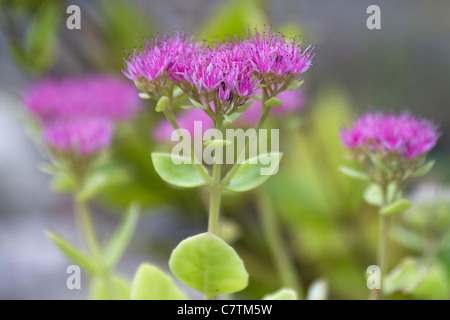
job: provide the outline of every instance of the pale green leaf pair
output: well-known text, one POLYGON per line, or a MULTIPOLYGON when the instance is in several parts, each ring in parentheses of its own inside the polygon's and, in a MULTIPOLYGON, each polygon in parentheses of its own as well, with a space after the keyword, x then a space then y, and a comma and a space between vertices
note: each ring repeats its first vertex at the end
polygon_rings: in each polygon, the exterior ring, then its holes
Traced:
MULTIPOLYGON (((283 153, 267 153, 246 160, 244 163, 240 164, 238 169, 225 188, 230 191, 239 192, 247 191, 257 187, 263 183, 278 170, 279 164, 283 153)), ((205 180, 192 163, 191 159, 186 158, 176 155, 156 152, 152 154, 152 160, 156 171, 164 181, 179 187, 196 187, 206 184, 205 180), (174 160, 181 164, 175 164, 173 160, 174 160)), ((214 143, 213 145, 222 145, 227 143, 221 140, 214 143)))

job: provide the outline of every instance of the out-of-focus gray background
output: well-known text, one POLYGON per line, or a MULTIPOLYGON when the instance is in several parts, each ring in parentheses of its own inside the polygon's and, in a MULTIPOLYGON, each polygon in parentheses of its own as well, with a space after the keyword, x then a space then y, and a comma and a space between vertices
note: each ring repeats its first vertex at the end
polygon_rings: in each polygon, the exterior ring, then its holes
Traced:
MULTIPOLYGON (((450 150, 450 104, 450 2, 446 0, 426 1, 416 0, 376 1, 381 9, 381 30, 366 29, 367 7, 375 1, 347 0, 332 1, 322 0, 267 0, 258 3, 275 29, 292 25, 300 28, 305 44, 313 43, 317 48, 313 66, 305 76, 307 83, 304 90, 313 97, 322 86, 334 86, 345 91, 357 113, 369 107, 376 108, 409 109, 418 114, 435 120, 441 126, 442 136, 435 151, 436 156, 448 161, 446 155, 450 150)), ((3 11, 0 38, 0 299, 75 299, 84 297, 87 290, 66 290, 66 271, 68 263, 43 234, 45 229, 54 229, 75 241, 76 235, 70 197, 53 193, 49 188, 50 178, 38 170, 38 166, 46 160, 27 133, 27 118, 21 99, 24 89, 43 75, 66 75, 114 69, 119 74, 121 48, 112 48, 116 54, 115 67, 110 68, 100 61, 107 52, 107 43, 114 43, 115 30, 106 24, 105 14, 109 1, 61 1, 63 10, 70 4, 78 4, 82 11, 82 30, 66 30, 64 11, 60 23, 56 60, 50 69, 34 74, 21 67, 12 58, 7 49, 12 37, 16 36, 4 27, 11 23, 5 17, 12 18, 20 36, 33 16, 3 11)), ((163 264, 166 256, 158 253, 158 246, 169 248, 177 244, 172 234, 177 234, 176 240, 200 230, 202 223, 191 222, 167 208, 159 206, 147 210, 156 211, 143 217, 129 251, 119 266, 119 270, 130 278, 140 262, 145 260, 163 264)), ((220 15, 219 9, 225 1, 197 0, 125 1, 126 5, 134 6, 152 29, 135 31, 140 35, 150 37, 159 31, 185 30, 189 33, 196 32, 202 33, 201 27, 215 25, 211 18, 220 15)), ((102 234, 110 232, 117 223, 117 217, 108 213, 100 206, 96 206, 96 218, 102 234)), ((441 170, 443 183, 450 180, 450 170, 441 170)), ((251 27, 254 20, 250 13, 247 20, 251 27)))

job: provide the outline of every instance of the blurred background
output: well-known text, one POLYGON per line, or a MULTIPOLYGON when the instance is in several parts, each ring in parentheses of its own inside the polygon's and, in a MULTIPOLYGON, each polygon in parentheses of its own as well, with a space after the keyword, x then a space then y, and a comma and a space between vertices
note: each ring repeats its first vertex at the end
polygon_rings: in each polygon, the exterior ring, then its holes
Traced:
MULTIPOLYGON (((160 31, 170 32, 181 29, 208 41, 234 34, 247 37, 249 27, 268 25, 286 34, 301 35, 305 47, 311 43, 317 46, 312 68, 304 75, 307 106, 302 112, 272 125, 280 127, 281 149, 285 154, 279 173, 254 192, 235 195, 225 194, 223 215, 226 219, 227 239, 242 257, 251 276, 249 287, 237 297, 258 299, 281 286, 273 259, 263 235, 264 231, 257 210, 271 210, 278 219, 286 248, 305 287, 317 279, 323 279, 328 283, 330 299, 366 299, 369 293, 366 284, 366 268, 376 262, 377 217, 375 208, 363 203, 362 196, 364 183, 345 177, 337 168, 346 162, 338 136, 339 129, 351 122, 355 116, 369 108, 376 109, 410 110, 439 124, 442 135, 437 146, 429 156, 437 161, 433 171, 410 186, 409 195, 416 204, 411 210, 395 218, 391 241, 391 268, 397 266, 404 277, 395 281, 392 298, 431 298, 448 299, 450 295, 450 131, 450 89, 450 1, 436 0, 431 3, 418 0, 376 1, 381 9, 381 30, 369 30, 366 26, 368 1, 286 0, 167 0, 163 1, 123 0, 66 1, 46 0, 0 0, 0 299, 77 299, 87 297, 87 285, 80 290, 67 290, 66 285, 66 268, 69 264, 44 235, 44 229, 54 229, 71 240, 77 241, 71 197, 57 192, 49 176, 37 169, 47 158, 34 143, 22 97, 29 86, 45 77, 100 73, 121 75, 125 51, 141 46, 143 37, 150 38, 160 31), (66 9, 71 3, 81 7, 81 30, 68 30, 66 9), (420 274, 422 280, 411 286, 412 275, 420 274)), ((161 120, 149 104, 136 120, 119 128, 112 153, 114 165, 108 170, 111 181, 92 203, 100 236, 107 236, 115 227, 126 206, 135 199, 142 204, 143 213, 129 250, 119 265, 119 271, 130 280, 140 262, 148 261, 166 268, 170 252, 183 238, 206 230, 207 217, 205 189, 179 190, 167 185, 157 176, 150 162, 150 152, 163 148, 152 139, 151 128, 161 120)))

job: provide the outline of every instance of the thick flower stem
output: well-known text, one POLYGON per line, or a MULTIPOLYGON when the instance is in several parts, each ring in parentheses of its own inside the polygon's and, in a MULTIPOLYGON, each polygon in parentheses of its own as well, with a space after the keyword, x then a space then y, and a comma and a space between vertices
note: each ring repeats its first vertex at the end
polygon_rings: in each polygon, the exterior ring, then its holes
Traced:
POLYGON ((293 288, 297 293, 299 299, 303 299, 303 289, 301 281, 298 276, 286 246, 283 241, 278 220, 267 196, 260 192, 258 192, 258 209, 262 225, 264 236, 268 244, 277 269, 278 274, 282 284, 282 286, 293 288))
POLYGON ((221 197, 222 193, 221 178, 221 164, 215 162, 213 166, 213 179, 212 184, 210 188, 210 196, 209 211, 208 228, 208 232, 218 235, 219 233, 219 220, 221 197))
POLYGON ((388 246, 389 224, 390 226, 389 216, 385 216, 380 214, 379 217, 379 227, 378 250, 378 265, 380 268, 380 282, 381 288, 376 291, 376 299, 379 300, 383 299, 383 283, 385 276, 388 271, 388 246))

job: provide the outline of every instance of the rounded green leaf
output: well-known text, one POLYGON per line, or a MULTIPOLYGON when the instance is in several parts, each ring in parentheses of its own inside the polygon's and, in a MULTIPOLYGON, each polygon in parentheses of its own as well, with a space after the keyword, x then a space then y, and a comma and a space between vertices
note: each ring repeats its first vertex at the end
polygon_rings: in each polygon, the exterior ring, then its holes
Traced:
POLYGON ((173 97, 176 98, 177 98, 184 94, 183 90, 179 87, 175 87, 173 91, 173 97))
POLYGON ((150 97, 147 93, 141 92, 142 93, 138 93, 138 96, 142 99, 150 99, 150 97))
POLYGON ((399 291, 407 294, 412 292, 422 283, 425 278, 427 274, 427 268, 416 260, 411 258, 406 258, 386 276, 383 283, 383 290, 385 294, 391 294, 399 291))
POLYGON ((169 261, 169 265, 172 272, 182 283, 209 296, 232 293, 243 290, 248 284, 248 274, 242 261, 233 248, 218 237, 211 233, 203 233, 183 240, 173 251, 169 261))
POLYGON ((263 300, 298 300, 297 294, 294 289, 288 288, 282 288, 277 291, 273 293, 265 295, 263 298, 263 300))
POLYGON ((130 300, 130 287, 127 281, 121 277, 117 276, 112 276, 108 283, 103 279, 99 277, 94 277, 92 280, 89 292, 89 296, 91 300, 130 300))
POLYGON ((366 189, 363 196, 366 202, 373 205, 378 206, 382 205, 383 201, 383 197, 382 192, 383 194, 381 187, 377 184, 371 183, 366 189))
POLYGON ((282 101, 279 99, 275 97, 273 97, 269 99, 265 102, 265 105, 268 107, 278 107, 282 105, 282 101))
POLYGON ((266 181, 270 176, 275 174, 278 171, 279 163, 282 157, 282 153, 268 153, 247 159, 243 164, 242 163, 225 188, 230 191, 239 192, 247 191, 257 187, 266 181))
POLYGON ((380 212, 381 215, 391 215, 403 212, 410 208, 412 206, 412 202, 406 199, 402 198, 398 200, 382 209, 380 212))
POLYGON ((170 276, 155 266, 148 264, 141 264, 138 269, 133 280, 131 290, 131 300, 185 300, 186 298, 185 294, 180 291, 170 276))
POLYGON ((291 91, 295 90, 299 88, 303 85, 304 81, 304 80, 299 81, 293 80, 288 86, 286 90, 291 91))
POLYGON ((240 113, 241 113, 247 110, 251 107, 255 100, 252 100, 244 104, 238 109, 240 113))
POLYGON ((194 166, 191 159, 167 153, 162 153, 156 152, 152 154, 152 159, 155 170, 164 181, 179 187, 197 187, 205 184, 204 179, 194 166), (175 160, 179 164, 175 164, 173 160, 175 160))
POLYGON ((165 110, 169 103, 169 98, 166 96, 162 96, 158 101, 156 105, 156 106, 155 110, 158 112, 163 112, 161 111, 165 110))

